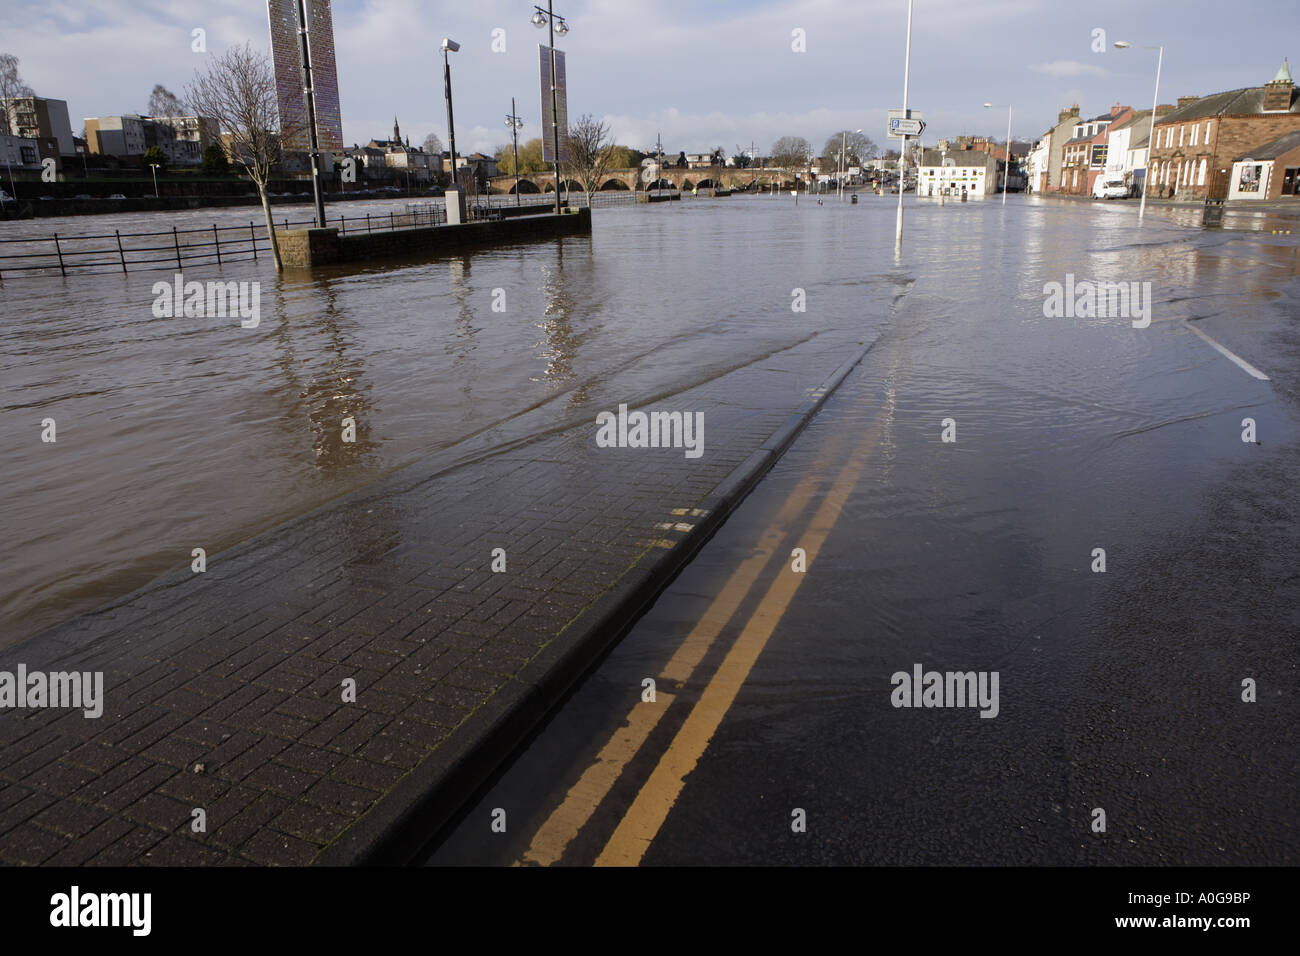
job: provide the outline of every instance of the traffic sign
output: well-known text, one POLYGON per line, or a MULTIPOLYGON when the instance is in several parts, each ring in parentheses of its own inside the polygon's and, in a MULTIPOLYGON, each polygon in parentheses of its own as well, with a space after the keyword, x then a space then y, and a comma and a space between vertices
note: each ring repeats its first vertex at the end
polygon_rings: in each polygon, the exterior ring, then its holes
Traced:
POLYGON ((913 110, 891 109, 889 113, 889 127, 887 135, 894 138, 913 137, 920 136, 926 126, 919 112, 913 110))

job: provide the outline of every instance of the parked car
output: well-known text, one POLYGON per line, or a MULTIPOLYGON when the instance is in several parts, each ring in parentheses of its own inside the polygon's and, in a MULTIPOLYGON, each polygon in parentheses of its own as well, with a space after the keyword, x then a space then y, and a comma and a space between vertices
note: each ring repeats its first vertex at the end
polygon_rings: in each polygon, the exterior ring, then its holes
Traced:
POLYGON ((0 204, 16 201, 5 191, 0 188, 0 204))
POLYGON ((76 200, 91 200, 96 198, 89 194, 77 194, 75 197, 76 200))
POLYGON ((1100 199, 1124 198, 1128 197, 1128 188, 1122 176, 1102 175, 1096 179, 1092 192, 1093 198, 1100 199))
POLYGON ((108 196, 107 199, 112 200, 125 200, 127 197, 123 194, 119 193, 115 193, 108 196))

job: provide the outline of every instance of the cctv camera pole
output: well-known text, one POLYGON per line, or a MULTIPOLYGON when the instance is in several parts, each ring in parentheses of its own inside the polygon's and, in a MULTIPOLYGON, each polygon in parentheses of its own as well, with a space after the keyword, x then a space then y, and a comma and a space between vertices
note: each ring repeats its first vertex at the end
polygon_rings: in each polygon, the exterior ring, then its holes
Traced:
POLYGON ((560 150, 558 136, 558 104, 555 43, 554 38, 554 25, 555 19, 552 0, 548 0, 547 16, 550 51, 550 74, 552 101, 552 123, 555 179, 556 187, 556 215, 560 214, 561 210, 560 189, 560 150))
POLYGON ((449 63, 447 46, 444 44, 442 51, 444 55, 444 68, 445 96, 447 108, 449 145, 452 183, 453 187, 458 186, 456 177, 457 163, 457 157, 454 133, 454 117, 449 63))
POLYGON ((326 223, 321 182, 320 155, 317 131, 309 37, 309 21, 308 12, 310 0, 298 0, 297 5, 301 45, 303 86, 307 118, 316 222, 317 228, 324 228, 326 223))

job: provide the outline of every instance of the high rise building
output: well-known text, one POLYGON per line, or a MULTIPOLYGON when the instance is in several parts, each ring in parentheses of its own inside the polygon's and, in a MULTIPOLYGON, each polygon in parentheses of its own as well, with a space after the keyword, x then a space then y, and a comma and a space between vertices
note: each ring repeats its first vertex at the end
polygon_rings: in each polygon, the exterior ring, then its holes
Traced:
MULTIPOLYGON (((283 145, 288 152, 307 152, 310 147, 302 78, 301 43, 298 31, 298 0, 267 0, 273 62, 276 80, 281 129, 288 131, 283 145)), ((330 0, 310 0, 307 4, 309 21, 309 39, 319 147, 324 154, 343 150, 343 141, 330 0)))

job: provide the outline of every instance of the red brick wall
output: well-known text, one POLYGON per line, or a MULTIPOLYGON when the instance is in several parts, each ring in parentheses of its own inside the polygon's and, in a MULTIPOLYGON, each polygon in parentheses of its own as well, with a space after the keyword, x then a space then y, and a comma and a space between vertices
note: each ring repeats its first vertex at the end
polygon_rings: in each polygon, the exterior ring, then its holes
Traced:
MULTIPOLYGON (((1152 161, 1163 166, 1167 162, 1200 163, 1203 158, 1207 166, 1205 185, 1198 185, 1194 176, 1190 184, 1178 184, 1176 198, 1188 200, 1204 200, 1211 191, 1214 199, 1226 197, 1233 160, 1251 150, 1300 127, 1300 115, 1288 114, 1237 116, 1208 119, 1212 127, 1208 146, 1204 137, 1206 118, 1196 120, 1200 133, 1196 147, 1190 143, 1192 122, 1156 123, 1156 135, 1161 147, 1152 150, 1152 161), (1165 130, 1173 128, 1173 146, 1165 146, 1165 130), (1178 130, 1180 126, 1186 127, 1182 146, 1178 146, 1178 130)), ((1151 180, 1152 196, 1161 196, 1161 174, 1151 180)), ((1167 196, 1173 185, 1173 172, 1171 168, 1169 185, 1164 186, 1163 195, 1167 196)))

